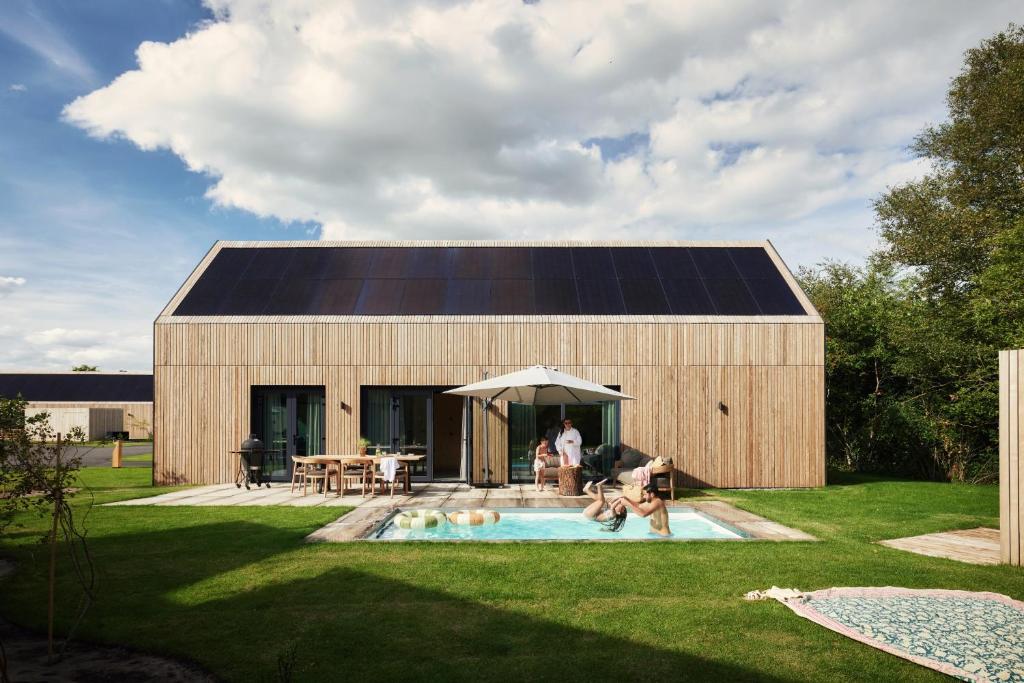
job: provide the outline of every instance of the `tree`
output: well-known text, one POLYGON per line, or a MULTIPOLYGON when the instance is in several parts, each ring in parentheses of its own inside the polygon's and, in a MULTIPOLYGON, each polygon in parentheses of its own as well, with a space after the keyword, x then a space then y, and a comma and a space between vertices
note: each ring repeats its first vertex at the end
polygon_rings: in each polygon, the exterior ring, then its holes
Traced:
POLYGON ((54 638, 56 575, 59 545, 63 543, 76 578, 83 590, 82 599, 75 624, 79 622, 93 599, 94 571, 82 527, 71 504, 83 456, 73 446, 84 442, 86 435, 80 427, 75 427, 66 435, 56 434, 49 425, 49 415, 44 412, 26 418, 24 411, 26 403, 22 398, 8 399, 0 397, 0 477, 4 495, 0 500, 4 523, 8 523, 14 511, 32 509, 49 516, 51 520, 49 532, 41 540, 49 546, 48 645, 48 655, 54 655, 54 638))
POLYGON ((801 276, 826 320, 829 350, 836 358, 828 360, 830 447, 848 451, 844 459, 849 467, 900 470, 909 467, 928 476, 955 479, 990 479, 997 470, 998 349, 1024 346, 1024 28, 1013 25, 967 52, 962 72, 952 80, 947 97, 949 120, 923 130, 911 148, 916 155, 929 161, 932 171, 923 178, 889 189, 874 203, 882 245, 865 269, 845 269, 828 263, 801 276), (839 443, 839 432, 854 435, 839 443), (880 439, 877 428, 889 432, 880 439))
POLYGON ((84 364, 80 364, 72 367, 72 372, 98 372, 98 366, 92 366, 84 364))

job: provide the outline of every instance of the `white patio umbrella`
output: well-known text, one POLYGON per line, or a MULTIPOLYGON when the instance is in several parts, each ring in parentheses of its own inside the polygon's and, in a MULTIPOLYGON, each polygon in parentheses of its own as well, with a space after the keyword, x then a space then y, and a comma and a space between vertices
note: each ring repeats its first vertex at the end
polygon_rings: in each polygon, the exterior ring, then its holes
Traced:
MULTIPOLYGON (((485 399, 485 409, 492 400, 504 400, 517 403, 539 405, 577 404, 605 401, 635 400, 631 396, 546 366, 536 365, 526 369, 491 378, 450 390, 444 393, 485 399)), ((484 435, 485 473, 486 483, 490 483, 490 470, 487 456, 488 450, 488 426, 484 419, 484 435)))

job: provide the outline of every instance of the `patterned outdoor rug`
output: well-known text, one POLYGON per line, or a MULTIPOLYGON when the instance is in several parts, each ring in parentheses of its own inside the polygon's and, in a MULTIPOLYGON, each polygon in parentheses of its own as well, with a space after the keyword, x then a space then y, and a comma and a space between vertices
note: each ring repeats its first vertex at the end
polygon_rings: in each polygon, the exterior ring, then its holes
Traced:
POLYGON ((1024 603, 996 593, 949 590, 919 590, 900 588, 834 588, 807 593, 774 587, 767 591, 755 591, 747 594, 747 599, 777 599, 799 615, 846 636, 890 653, 963 680, 985 682, 1024 681, 1024 603))

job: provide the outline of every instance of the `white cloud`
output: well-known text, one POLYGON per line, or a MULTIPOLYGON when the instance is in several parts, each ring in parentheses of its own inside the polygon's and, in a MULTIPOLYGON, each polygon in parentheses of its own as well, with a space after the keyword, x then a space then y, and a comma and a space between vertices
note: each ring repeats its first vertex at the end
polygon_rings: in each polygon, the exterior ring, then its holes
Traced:
POLYGON ((0 276, 0 299, 14 292, 18 288, 24 285, 26 281, 24 277, 0 276))
POLYGON ((215 203, 289 221, 316 221, 327 238, 372 237, 600 237, 773 238, 798 264, 829 255, 862 256, 871 247, 869 201, 888 184, 920 174, 923 166, 908 159, 904 148, 919 128, 942 117, 944 90, 962 62, 962 52, 1005 25, 1018 8, 1013 2, 781 2, 698 3, 544 2, 530 5, 503 0, 406 3, 307 1, 208 0, 217 18, 171 44, 146 42, 138 47, 138 68, 66 106, 65 118, 97 137, 123 136, 145 150, 170 149, 192 170, 212 177, 207 196, 215 203), (587 140, 630 136, 650 142, 606 158, 587 140))
POLYGON ((19 83, 9 84, 8 90, 12 92, 27 92, 27 86, 23 84, 19 83))

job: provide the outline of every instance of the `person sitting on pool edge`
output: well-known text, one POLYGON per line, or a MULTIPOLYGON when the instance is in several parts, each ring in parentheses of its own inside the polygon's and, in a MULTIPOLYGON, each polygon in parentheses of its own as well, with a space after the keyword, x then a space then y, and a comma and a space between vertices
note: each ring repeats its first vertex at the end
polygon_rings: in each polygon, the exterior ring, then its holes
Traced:
POLYGON ((596 485, 596 492, 591 490, 592 482, 588 481, 583 488, 584 493, 592 498, 594 502, 584 509, 582 513, 585 517, 603 525, 603 531, 618 532, 626 522, 628 512, 626 507, 622 504, 621 499, 615 500, 609 505, 605 499, 602 485, 608 480, 604 479, 596 485))
POLYGON ((650 518, 650 529, 652 533, 670 537, 669 519, 667 507, 664 502, 657 494, 657 486, 652 482, 643 487, 641 502, 637 504, 624 496, 615 502, 623 501, 637 515, 650 518))

